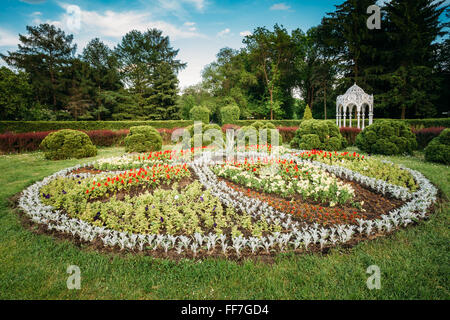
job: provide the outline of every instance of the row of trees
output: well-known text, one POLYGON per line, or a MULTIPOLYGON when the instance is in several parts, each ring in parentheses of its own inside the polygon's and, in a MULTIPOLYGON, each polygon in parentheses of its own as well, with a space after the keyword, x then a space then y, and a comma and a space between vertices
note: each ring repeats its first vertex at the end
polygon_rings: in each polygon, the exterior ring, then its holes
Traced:
POLYGON ((67 120, 146 119, 151 120, 178 119, 178 110, 176 104, 178 93, 178 84, 177 73, 187 65, 176 59, 178 51, 171 48, 168 37, 162 36, 162 32, 156 29, 151 29, 145 32, 133 31, 127 33, 113 50, 97 38, 91 40, 83 50, 81 55, 75 56, 76 46, 73 42, 73 36, 50 24, 42 24, 38 26, 27 26, 28 35, 19 35, 20 44, 17 51, 0 55, 7 64, 19 72, 15 72, 5 67, 0 68, 0 120, 43 120, 48 119, 67 120))
POLYGON ((342 93, 355 82, 366 91, 375 95, 375 113, 377 117, 410 118, 441 116, 448 108, 450 81, 448 23, 439 22, 444 15, 449 18, 448 6, 444 6, 444 0, 387 0, 382 8, 381 29, 370 30, 367 26, 367 9, 374 0, 347 0, 325 16, 319 25, 304 32, 299 28, 289 33, 283 26, 275 25, 273 31, 261 26, 243 40, 244 48, 237 50, 223 47, 217 55, 217 60, 205 67, 201 83, 187 88, 179 96, 177 74, 187 65, 175 58, 179 52, 171 47, 168 39, 159 30, 151 29, 145 32, 133 31, 127 33, 113 50, 98 39, 91 40, 79 56, 75 56, 76 48, 72 36, 47 23, 27 28, 28 35, 20 35, 19 50, 0 55, 16 72, 4 67, 0 69, 0 118, 15 120, 63 119, 87 120, 156 119, 189 119, 191 108, 199 104, 208 107, 213 121, 220 121, 222 106, 239 105, 241 118, 283 118, 290 119, 302 116, 305 106, 309 104, 315 118, 334 117, 336 96, 342 93), (299 90, 302 99, 293 98, 293 90, 299 90))
POLYGON ((347 0, 323 18, 321 24, 310 29, 306 33, 299 29, 290 32, 276 24, 272 30, 258 28, 243 40, 245 47, 240 50, 225 48, 218 53, 217 60, 204 69, 202 83, 185 90, 180 100, 180 108, 186 117, 189 108, 195 104, 204 104, 209 107, 214 118, 220 118, 220 108, 224 105, 236 103, 241 109, 241 118, 289 118, 301 117, 306 104, 311 106, 314 116, 318 118, 335 117, 335 98, 355 82, 366 91, 375 95, 376 117, 405 118, 415 118, 440 116, 449 109, 448 89, 450 84, 448 24, 439 22, 443 15, 449 17, 448 6, 444 6, 444 1, 422 0, 393 0, 385 3, 382 9, 381 29, 370 30, 367 26, 367 8, 373 4, 373 0, 347 0), (292 92, 296 89, 300 90, 302 100, 293 99, 292 92))

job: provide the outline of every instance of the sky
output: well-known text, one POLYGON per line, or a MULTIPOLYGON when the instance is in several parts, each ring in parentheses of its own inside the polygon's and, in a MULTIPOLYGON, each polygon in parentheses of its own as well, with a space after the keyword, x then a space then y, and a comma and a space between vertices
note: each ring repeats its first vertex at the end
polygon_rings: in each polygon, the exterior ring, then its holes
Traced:
POLYGON ((255 28, 264 26, 270 29, 277 23, 286 27, 290 31, 300 27, 304 32, 311 27, 319 24, 325 13, 334 11, 334 5, 344 2, 337 0, 250 0, 246 1, 226 0, 134 0, 130 1, 86 0, 1 0, 0 21, 0 53, 17 50, 18 34, 26 34, 25 26, 43 23, 50 23, 73 35, 79 54, 90 39, 98 37, 112 49, 121 40, 122 36, 133 29, 144 31, 150 28, 157 28, 170 38, 172 47, 179 50, 178 59, 187 63, 187 68, 180 72, 179 77, 181 88, 198 83, 201 79, 201 72, 204 66, 214 61, 217 54, 222 47, 240 48, 245 35, 250 34, 255 28))

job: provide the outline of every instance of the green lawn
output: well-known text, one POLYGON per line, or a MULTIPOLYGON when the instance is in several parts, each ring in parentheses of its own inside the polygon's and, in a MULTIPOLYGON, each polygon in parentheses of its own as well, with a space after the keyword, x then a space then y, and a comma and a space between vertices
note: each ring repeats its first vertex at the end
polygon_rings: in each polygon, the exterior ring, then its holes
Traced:
MULTIPOLYGON (((186 261, 177 263, 139 255, 122 256, 102 254, 87 248, 79 248, 68 241, 56 240, 49 236, 37 235, 23 228, 16 213, 9 208, 8 199, 34 182, 58 170, 87 160, 46 161, 41 153, 0 156, 0 265, 0 299, 233 299, 450 299, 449 225, 450 219, 448 202, 440 206, 430 220, 397 232, 391 236, 360 244, 351 250, 335 249, 326 256, 315 254, 298 256, 281 254, 273 264, 249 261, 241 263, 212 259, 200 262, 186 261), (366 268, 374 263, 381 268, 381 290, 368 290, 366 284, 366 268), (66 286, 68 265, 79 265, 82 277, 80 290, 68 290, 66 286)), ((391 160, 422 172, 443 191, 443 197, 450 198, 450 172, 447 166, 425 163, 419 154, 415 157, 390 157, 391 160)), ((98 157, 118 155, 124 151, 118 148, 100 149, 98 157)))

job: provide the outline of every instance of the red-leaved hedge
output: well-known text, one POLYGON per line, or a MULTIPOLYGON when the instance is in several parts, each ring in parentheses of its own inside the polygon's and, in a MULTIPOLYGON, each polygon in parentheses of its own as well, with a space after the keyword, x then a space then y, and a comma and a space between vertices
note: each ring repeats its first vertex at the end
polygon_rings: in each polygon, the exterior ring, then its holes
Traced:
POLYGON ((444 127, 428 127, 430 128, 425 128, 417 130, 413 129, 412 130, 415 135, 416 135, 416 139, 418 144, 418 149, 421 150, 425 148, 432 139, 440 135, 440 133, 446 128, 444 127))
POLYGON ((340 132, 342 135, 347 141, 347 145, 349 145, 350 146, 355 144, 356 137, 362 130, 358 128, 354 127, 341 127, 340 130, 340 132))

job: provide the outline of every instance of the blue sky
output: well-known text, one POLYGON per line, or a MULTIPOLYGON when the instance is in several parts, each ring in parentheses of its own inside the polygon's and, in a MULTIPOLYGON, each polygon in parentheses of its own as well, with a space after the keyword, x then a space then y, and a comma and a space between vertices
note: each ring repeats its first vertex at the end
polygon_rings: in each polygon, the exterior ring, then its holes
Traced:
POLYGON ((179 75, 181 87, 194 84, 200 81, 202 67, 213 61, 220 48, 227 47, 238 48, 242 46, 242 38, 258 26, 272 28, 275 23, 283 24, 288 30, 299 28, 305 31, 319 23, 326 12, 334 11, 334 5, 344 2, 339 0, 255 0, 251 1, 219 0, 137 0, 130 1, 84 0, 79 1, 71 0, 2 0, 0 14, 0 52, 4 53, 8 50, 16 50, 19 33, 25 34, 25 25, 34 25, 45 22, 52 23, 67 32, 74 34, 74 40, 77 44, 79 53, 90 39, 98 37, 112 48, 118 43, 123 35, 132 29, 143 30, 155 27, 161 30, 170 37, 172 46, 180 50, 178 57, 189 65, 179 75), (74 20, 73 16, 79 16, 80 20, 74 20))

